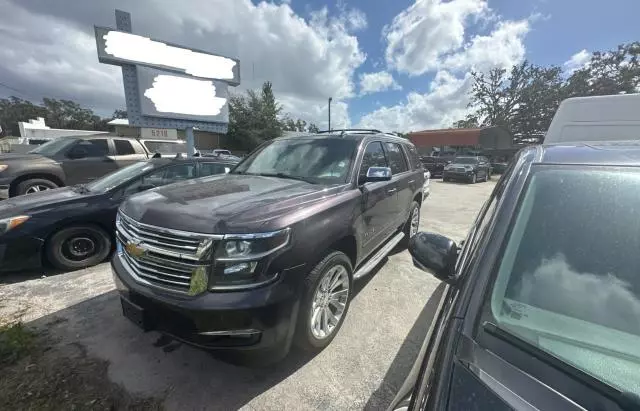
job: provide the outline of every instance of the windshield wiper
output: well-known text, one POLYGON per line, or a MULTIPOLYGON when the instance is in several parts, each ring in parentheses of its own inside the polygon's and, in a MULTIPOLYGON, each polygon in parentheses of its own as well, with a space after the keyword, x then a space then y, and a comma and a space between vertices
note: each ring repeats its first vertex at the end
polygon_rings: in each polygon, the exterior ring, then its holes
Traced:
POLYGON ((279 172, 280 173, 257 173, 258 176, 273 177, 282 178, 295 180, 302 181, 312 184, 314 184, 314 182, 307 178, 299 176, 294 176, 279 172))

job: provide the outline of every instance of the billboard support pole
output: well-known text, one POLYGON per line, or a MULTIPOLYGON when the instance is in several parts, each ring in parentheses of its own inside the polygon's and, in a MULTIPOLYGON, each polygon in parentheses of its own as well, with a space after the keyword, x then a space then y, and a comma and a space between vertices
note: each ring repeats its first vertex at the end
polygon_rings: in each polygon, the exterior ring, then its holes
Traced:
POLYGON ((187 151, 187 157, 192 157, 195 153, 195 141, 193 131, 193 127, 187 127, 186 129, 187 151))

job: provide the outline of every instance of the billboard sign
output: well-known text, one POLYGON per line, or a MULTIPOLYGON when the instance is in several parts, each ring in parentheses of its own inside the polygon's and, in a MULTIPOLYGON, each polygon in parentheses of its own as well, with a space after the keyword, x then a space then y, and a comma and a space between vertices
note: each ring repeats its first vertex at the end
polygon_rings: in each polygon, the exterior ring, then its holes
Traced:
POLYGON ((222 81, 199 79, 187 76, 176 75, 165 71, 146 67, 138 66, 137 70, 139 89, 140 109, 143 116, 226 123, 228 122, 228 85, 222 81))
POLYGON ((235 86, 240 84, 239 60, 180 46, 134 34, 108 28, 95 26, 95 31, 98 59, 101 63, 120 65, 124 64, 143 65, 193 76, 226 81, 230 85, 235 86))

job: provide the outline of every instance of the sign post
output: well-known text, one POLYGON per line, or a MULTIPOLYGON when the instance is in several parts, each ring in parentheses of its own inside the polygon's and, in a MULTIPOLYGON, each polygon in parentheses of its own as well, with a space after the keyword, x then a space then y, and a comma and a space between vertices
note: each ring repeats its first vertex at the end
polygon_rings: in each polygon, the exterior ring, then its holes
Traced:
POLYGON ((120 10, 115 10, 116 30, 94 26, 98 58, 102 63, 122 66, 122 71, 128 120, 130 125, 142 128, 184 129, 187 139, 187 156, 195 155, 194 129, 219 133, 227 133, 229 112, 228 107, 228 87, 240 85, 240 64, 239 60, 149 38, 132 33, 131 14, 120 10))

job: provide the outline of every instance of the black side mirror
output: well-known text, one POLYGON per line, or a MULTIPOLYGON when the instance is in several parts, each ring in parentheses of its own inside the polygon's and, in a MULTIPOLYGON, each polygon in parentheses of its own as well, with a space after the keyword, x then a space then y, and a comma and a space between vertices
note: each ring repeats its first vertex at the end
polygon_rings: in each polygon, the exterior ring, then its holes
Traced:
POLYGON ((148 190, 156 187, 155 185, 148 183, 144 183, 139 186, 138 187, 138 191, 140 192, 148 190))
POLYGON ((388 181, 392 179, 392 173, 390 167, 369 167, 365 178, 365 182, 369 182, 388 181))
POLYGON ((459 249, 455 242, 447 237, 433 233, 419 232, 409 240, 409 251, 413 258, 414 265, 424 271, 431 270, 434 276, 444 282, 454 285, 456 281, 455 272, 455 267, 458 255, 459 249))

